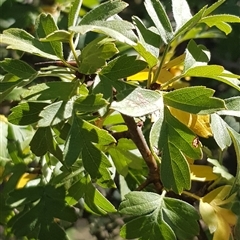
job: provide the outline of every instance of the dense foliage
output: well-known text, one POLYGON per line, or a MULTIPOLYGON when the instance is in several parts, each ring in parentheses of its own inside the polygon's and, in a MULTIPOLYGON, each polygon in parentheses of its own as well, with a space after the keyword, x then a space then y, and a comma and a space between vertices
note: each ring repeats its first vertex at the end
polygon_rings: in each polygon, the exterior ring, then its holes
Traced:
POLYGON ((119 213, 126 217, 120 232, 121 237, 128 239, 156 240, 192 239, 196 236, 208 235, 208 239, 223 240, 240 238, 239 202, 240 192, 240 129, 233 124, 240 119, 240 76, 225 69, 222 65, 209 64, 211 53, 204 45, 198 44, 197 39, 221 37, 230 33, 232 29, 229 23, 240 23, 240 17, 233 15, 212 13, 226 1, 221 0, 209 6, 205 6, 193 16, 186 0, 172 0, 172 13, 169 19, 163 4, 158 0, 145 0, 144 4, 152 26, 147 26, 138 16, 132 16, 132 22, 123 20, 118 14, 129 5, 121 0, 106 1, 92 9, 80 0, 76 0, 64 8, 64 15, 39 14, 32 29, 27 31, 16 25, 4 30, 0 36, 0 43, 12 51, 12 56, 0 61, 2 72, 0 87, 1 101, 15 101, 8 116, 0 115, 1 138, 0 143, 0 203, 1 209, 0 222, 4 227, 5 234, 28 239, 68 239, 65 229, 77 220, 79 209, 98 215, 115 214, 119 213), (235 90, 235 96, 224 99, 214 96, 214 90, 201 84, 191 84, 196 78, 206 78, 229 86, 235 90), (223 154, 232 145, 236 154, 236 167, 233 176, 223 165, 223 154), (116 205, 108 193, 115 189, 120 193, 121 203, 116 205), (87 44, 81 44, 89 35, 91 39, 87 44), (61 21, 67 17, 66 27, 61 21), (34 58, 37 62, 32 64, 29 60, 34 58), (184 44, 183 52, 177 49, 184 44), (225 121, 227 115, 233 121, 225 121), (203 225, 208 229, 204 234, 203 225))

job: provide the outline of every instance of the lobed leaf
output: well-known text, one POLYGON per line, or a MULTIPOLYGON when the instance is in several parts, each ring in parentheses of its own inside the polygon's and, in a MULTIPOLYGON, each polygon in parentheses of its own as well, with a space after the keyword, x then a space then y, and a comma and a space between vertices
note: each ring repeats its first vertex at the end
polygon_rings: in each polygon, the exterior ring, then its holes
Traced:
POLYGON ((120 235, 125 238, 136 238, 140 237, 144 240, 164 239, 168 240, 177 239, 183 240, 186 239, 190 239, 198 233, 198 226, 197 221, 199 217, 197 213, 194 208, 190 205, 180 200, 168 198, 154 193, 148 192, 133 192, 135 191, 129 193, 125 196, 125 200, 120 204, 119 209, 119 213, 130 215, 134 217, 127 221, 125 225, 121 228, 120 235), (188 220, 191 219, 191 230, 186 230, 189 223, 188 220))
POLYGON ((47 106, 47 103, 41 102, 24 102, 26 103, 21 103, 18 105, 12 108, 12 111, 8 118, 8 121, 16 125, 26 125, 35 123, 40 120, 39 114, 43 109, 43 108, 47 106))
MULTIPOLYGON (((55 31, 58 31, 58 28, 51 14, 48 14, 42 13, 37 17, 36 22, 36 32, 38 36, 38 38, 43 38, 50 34, 51 34, 55 31)), ((63 47, 61 42, 59 41, 51 41, 53 42, 45 43, 45 46, 46 44, 45 48, 49 43, 52 49, 52 50, 59 59, 64 59, 63 52, 63 47)))
POLYGON ((136 56, 131 56, 123 55, 121 56, 116 58, 109 62, 108 65, 103 68, 99 74, 102 75, 106 76, 108 78, 115 80, 128 77, 146 68, 147 64, 144 61, 136 59, 136 56))
POLYGON ((28 90, 23 93, 22 98, 27 99, 29 100, 27 101, 36 101, 36 100, 40 101, 49 100, 53 100, 57 99, 60 100, 67 101, 74 95, 79 83, 77 82, 50 82, 46 83, 42 83, 28 88, 28 90))
POLYGON ((2 35, 1 33, 0 35, 0 43, 3 43, 8 45, 8 47, 7 48, 21 51, 30 53, 31 54, 50 59, 55 60, 59 60, 59 59, 52 50, 46 47, 46 44, 43 43, 38 40, 24 30, 20 29, 13 28, 6 30, 4 30, 2 35))
POLYGON ((80 64, 79 68, 79 72, 86 74, 91 74, 95 73, 100 70, 99 69, 105 65, 106 65, 106 60, 112 58, 117 52, 118 54, 118 50, 115 45, 111 39, 107 39, 103 37, 99 37, 92 41, 86 46, 82 49, 81 54, 79 57, 80 64))
POLYGON ((216 14, 218 15, 207 16, 203 18, 202 18, 200 22, 203 23, 207 24, 210 28, 211 27, 215 26, 226 34, 226 35, 230 33, 232 29, 231 30, 231 26, 227 24, 227 22, 234 23, 240 23, 240 19, 238 16, 227 14, 216 14))
POLYGON ((27 79, 37 75, 37 71, 32 68, 31 66, 24 62, 20 60, 14 59, 6 58, 2 61, 0 61, 0 67, 1 67, 6 71, 18 77, 18 78, 27 79))

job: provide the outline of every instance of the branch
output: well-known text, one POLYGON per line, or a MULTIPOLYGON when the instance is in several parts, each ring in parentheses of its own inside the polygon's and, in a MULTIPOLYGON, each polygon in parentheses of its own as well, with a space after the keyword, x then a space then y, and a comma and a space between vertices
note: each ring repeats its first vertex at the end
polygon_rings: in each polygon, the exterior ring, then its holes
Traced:
POLYGON ((148 167, 149 171, 149 174, 147 179, 146 182, 141 185, 145 187, 146 186, 151 183, 153 183, 157 192, 160 193, 162 192, 162 186, 160 178, 159 170, 159 166, 156 161, 151 151, 150 150, 141 130, 141 127, 137 125, 133 117, 132 117, 122 114, 122 116, 128 128, 129 133, 131 138, 137 147, 141 154, 148 167))

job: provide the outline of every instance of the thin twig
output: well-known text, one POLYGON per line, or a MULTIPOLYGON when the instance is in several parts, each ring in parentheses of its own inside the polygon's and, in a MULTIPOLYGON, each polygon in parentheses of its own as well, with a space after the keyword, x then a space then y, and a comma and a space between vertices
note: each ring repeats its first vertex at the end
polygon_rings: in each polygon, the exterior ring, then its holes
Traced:
POLYGON ((153 183, 155 187, 155 190, 159 193, 161 193, 162 189, 162 185, 160 180, 159 167, 151 151, 150 150, 148 145, 144 137, 140 126, 137 125, 133 117, 132 117, 122 114, 122 116, 128 128, 131 138, 137 147, 141 154, 148 167, 149 171, 149 174, 147 180, 140 186, 146 186, 151 183, 153 183))

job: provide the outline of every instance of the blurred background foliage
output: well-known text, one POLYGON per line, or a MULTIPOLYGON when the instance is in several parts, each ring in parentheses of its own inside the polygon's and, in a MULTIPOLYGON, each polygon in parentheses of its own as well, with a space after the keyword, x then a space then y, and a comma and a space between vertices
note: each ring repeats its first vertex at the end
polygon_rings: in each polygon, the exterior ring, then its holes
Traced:
MULTIPOLYGON (((69 8, 73 0, 0 0, 0 32, 9 28, 21 28, 34 35, 34 26, 36 17, 42 12, 50 13, 58 20, 59 29, 67 29, 67 16, 69 8)), ((197 39, 198 44, 204 44, 210 51, 212 56, 211 60, 211 64, 218 64, 224 66, 227 70, 240 75, 240 24, 231 24, 233 31, 227 36, 222 36, 221 38, 207 39, 197 39)), ((79 214, 81 217, 74 227, 69 227, 69 232, 72 240, 83 239, 116 239, 121 239, 118 235, 120 227, 123 223, 120 216, 94 217, 90 214, 84 212, 79 214)), ((144 5, 143 0, 124 0, 129 3, 129 7, 120 14, 123 19, 130 21, 132 16, 135 15, 142 19, 147 26, 151 26, 150 18, 147 15, 144 5)), ((196 78, 191 81, 191 85, 205 85, 216 90, 216 96, 223 98, 234 96, 238 94, 236 90, 222 83, 208 79, 196 78)), ((18 52, 10 50, 6 50, 6 46, 0 45, 0 61, 6 57, 17 58, 21 57, 30 64, 41 60, 36 57, 25 54, 23 56, 18 52)), ((232 14, 240 16, 240 0, 228 0, 214 13, 219 13, 232 14)), ((193 15, 195 13, 205 5, 214 3, 216 0, 188 0, 193 15)), ((232 173, 235 169, 235 153, 233 148, 229 148, 225 163, 232 173)), ((105 2, 100 0, 83 0, 83 6, 80 14, 81 16, 100 3, 105 2)), ((8 101, 0 102, 0 114, 8 115, 11 106, 14 106, 10 98, 8 101)), ((230 117, 230 119, 225 119, 230 125, 234 125, 235 130, 240 132, 240 120, 230 117)), ((118 193, 115 191, 107 193, 111 202, 118 202, 119 198, 118 193)), ((171 19, 171 0, 160 0, 165 6, 171 19)), ((84 45, 94 37, 94 34, 89 34, 80 42, 80 47, 84 45)), ((186 43, 182 43, 176 51, 182 52, 186 47, 186 43)), ((0 239, 6 239, 1 233, 3 229, 0 225, 0 239)), ((4 73, 0 71, 0 77, 4 73)))

